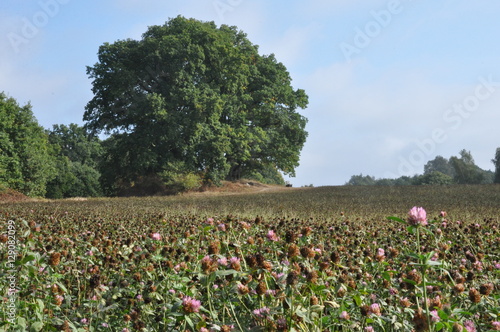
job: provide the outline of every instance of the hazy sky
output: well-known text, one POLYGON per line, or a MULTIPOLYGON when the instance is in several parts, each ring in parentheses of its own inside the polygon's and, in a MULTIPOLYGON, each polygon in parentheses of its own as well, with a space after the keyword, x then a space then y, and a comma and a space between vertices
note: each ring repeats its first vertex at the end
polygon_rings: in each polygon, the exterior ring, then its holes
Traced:
POLYGON ((448 158, 463 149, 470 150, 477 164, 484 169, 494 169, 491 161, 500 142, 500 1, 428 1, 292 0, 185 0, 181 1, 165 0, 41 0, 37 1, 1 0, 0 5, 0 89, 23 104, 31 101, 35 115, 41 125, 49 129, 54 124, 83 123, 84 106, 92 98, 91 83, 86 74, 86 66, 96 64, 98 47, 104 43, 129 38, 139 39, 148 26, 161 24, 178 15, 235 26, 248 34, 250 41, 260 46, 261 54, 274 53, 290 72, 294 87, 305 89, 310 101, 308 109, 300 111, 309 119, 307 127, 309 136, 301 155, 301 164, 291 182, 296 186, 309 185, 342 185, 353 175, 362 173, 380 177, 394 177, 422 173, 424 164, 439 154, 448 158))

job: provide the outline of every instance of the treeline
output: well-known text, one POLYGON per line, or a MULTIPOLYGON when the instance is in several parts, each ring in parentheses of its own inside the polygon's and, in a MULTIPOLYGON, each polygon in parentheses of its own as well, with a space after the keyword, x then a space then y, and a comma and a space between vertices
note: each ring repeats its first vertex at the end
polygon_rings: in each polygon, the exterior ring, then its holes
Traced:
MULTIPOLYGON (((0 91, 0 190, 13 189, 31 197, 63 198, 76 197, 90 197, 128 195, 168 194, 201 187, 204 183, 200 176, 193 174, 176 173, 172 171, 156 175, 138 177, 135 182, 116 181, 117 166, 112 164, 117 157, 115 149, 113 136, 103 141, 84 127, 76 124, 64 125, 55 125, 49 130, 43 128, 34 117, 30 103, 21 107, 14 98, 9 97, 0 91)), ((252 170, 241 174, 246 178, 272 184, 285 184, 282 175, 273 168, 264 168, 260 171, 252 170)))
POLYGON ((39 124, 32 112, 31 105, 20 106, 15 99, 7 97, 5 93, 0 93, 0 189, 10 188, 32 197, 43 197, 58 198, 80 196, 99 196, 103 194, 100 183, 99 161, 103 153, 102 142, 96 137, 88 134, 85 129, 74 124, 68 126, 55 124, 52 130, 46 130, 39 124))
POLYGON ((385 185, 389 186, 394 185, 439 185, 462 184, 483 184, 500 183, 500 147, 496 151, 495 157, 492 161, 495 165, 495 172, 488 170, 484 170, 475 164, 474 160, 470 152, 464 149, 459 152, 459 156, 453 156, 448 159, 441 156, 437 156, 432 160, 428 161, 424 168, 424 173, 411 176, 404 176, 394 179, 382 178, 377 180, 375 177, 361 174, 352 176, 346 185, 385 185))

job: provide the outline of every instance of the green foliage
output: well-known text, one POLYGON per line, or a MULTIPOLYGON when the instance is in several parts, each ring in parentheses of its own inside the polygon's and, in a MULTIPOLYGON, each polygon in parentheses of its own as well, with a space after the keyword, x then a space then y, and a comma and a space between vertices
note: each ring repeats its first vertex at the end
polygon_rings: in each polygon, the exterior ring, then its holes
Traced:
POLYGON ((261 183, 268 184, 285 185, 284 179, 282 175, 275 167, 269 166, 263 166, 256 169, 243 171, 243 173, 241 177, 246 179, 253 180, 257 181, 261 183))
POLYGON ((170 188, 174 193, 181 192, 196 189, 201 187, 203 183, 201 176, 189 170, 185 163, 178 162, 176 163, 168 163, 166 169, 160 173, 162 179, 166 186, 170 188))
POLYGON ((97 136, 88 133, 84 128, 73 123, 68 126, 64 125, 54 125, 52 131, 49 131, 49 141, 52 145, 55 155, 57 155, 56 164, 56 173, 55 178, 48 183, 47 193, 46 197, 53 198, 80 197, 92 197, 101 196, 102 192, 99 180, 100 174, 97 168, 103 152, 100 140, 97 136))
POLYGON ((202 180, 199 175, 192 173, 185 174, 176 174, 165 184, 169 187, 177 191, 181 192, 182 191, 187 191, 195 189, 200 188, 202 184, 202 180))
POLYGON ((455 156, 450 158, 450 163, 454 170, 455 175, 454 178, 455 182, 459 184, 479 184, 484 182, 485 178, 484 171, 474 164, 474 160, 470 152, 464 149, 460 151, 460 158, 455 156))
MULTIPOLYGON (((483 170, 475 164, 470 152, 465 150, 460 150, 460 157, 452 156, 449 160, 439 155, 434 159, 428 162, 424 167, 424 174, 420 175, 415 175, 411 177, 405 176, 395 179, 377 179, 371 176, 356 175, 351 177, 345 185, 369 185, 390 186, 413 185, 438 185, 461 184, 489 184, 494 182, 495 174, 488 170, 483 170)), ((496 158, 500 161, 500 157, 496 158)), ((500 153, 497 151, 499 157, 500 153)), ((496 164, 494 158, 493 162, 496 164)))
POLYGON ((43 196, 46 192, 46 184, 54 175, 54 168, 55 162, 50 152, 47 135, 34 117, 31 108, 29 104, 22 107, 12 98, 8 98, 4 93, 0 93, 0 183, 7 187, 17 190, 29 196, 43 196))
POLYGON ((364 176, 361 174, 359 175, 355 175, 351 176, 350 180, 345 184, 348 185, 374 185, 375 183, 375 178, 371 176, 368 175, 364 176))
POLYGON ((438 171, 432 171, 432 172, 424 174, 425 175, 418 176, 414 183, 414 184, 419 185, 446 185, 453 184, 453 180, 454 181, 452 177, 448 175, 438 171))
POLYGON ((491 161, 493 162, 495 166, 494 183, 500 183, 500 148, 497 148, 496 151, 495 158, 491 161))
POLYGON ((105 189, 113 191, 118 183, 130 183, 139 177, 149 174, 159 174, 167 169, 169 163, 183 163, 192 174, 202 173, 204 181, 217 184, 224 179, 236 179, 259 170, 273 168, 293 176, 299 160, 299 154, 307 136, 305 129, 306 119, 296 111, 307 106, 308 98, 303 90, 293 90, 287 69, 271 55, 265 56, 258 54, 258 47, 250 42, 244 33, 226 25, 218 27, 212 22, 203 22, 178 16, 161 26, 151 26, 139 41, 127 39, 105 44, 99 48, 99 62, 86 70, 93 83, 94 98, 87 104, 84 119, 90 129, 111 134, 104 163, 106 167, 114 165, 113 172, 104 172, 101 167, 105 189))
POLYGON ((441 156, 436 156, 433 160, 429 161, 424 167, 424 175, 437 171, 448 176, 453 177, 455 176, 455 171, 453 167, 450 163, 449 160, 441 156))

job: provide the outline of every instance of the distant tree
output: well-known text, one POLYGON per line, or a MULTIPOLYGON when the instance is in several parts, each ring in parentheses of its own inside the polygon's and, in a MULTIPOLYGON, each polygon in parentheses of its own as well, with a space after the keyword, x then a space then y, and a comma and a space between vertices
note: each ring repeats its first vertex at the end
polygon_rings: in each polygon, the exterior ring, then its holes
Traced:
POLYGON ((348 185, 357 185, 355 186, 364 185, 375 185, 375 181, 376 181, 374 177, 368 175, 364 176, 361 174, 359 175, 355 175, 351 176, 350 180, 345 184, 348 185))
POLYGON ((398 186, 405 185, 413 185, 414 183, 414 177, 404 176, 402 176, 394 180, 394 185, 398 186))
POLYGON ((56 177, 48 183, 47 193, 47 197, 52 198, 59 198, 83 196, 88 196, 93 197, 102 195, 102 192, 99 180, 100 174, 98 167, 103 151, 100 141, 98 137, 89 133, 82 127, 72 123, 68 126, 64 125, 54 125, 52 130, 48 131, 49 139, 57 156, 56 169, 56 177))
POLYGON ((491 161, 494 163, 495 167, 494 183, 500 183, 500 148, 497 148, 496 151, 495 158, 491 161))
POLYGON ((393 186, 395 184, 395 180, 394 179, 384 178, 379 178, 381 179, 376 179, 374 184, 380 186, 393 186))
POLYGON ((437 156, 432 160, 428 161, 424 167, 424 174, 429 174, 437 171, 441 173, 449 176, 453 178, 455 174, 454 173, 454 169, 450 163, 449 160, 441 156, 437 156))
POLYGON ((494 172, 490 170, 484 170, 480 169, 480 170, 483 174, 483 179, 481 183, 484 184, 490 184, 494 183, 495 176, 495 172, 494 172))
POLYGON ((419 185, 446 185, 453 184, 454 181, 452 177, 448 175, 438 171, 435 171, 428 173, 418 176, 415 180, 414 184, 419 185))
POLYGON ((44 196, 46 192, 46 184, 54 175, 54 166, 55 162, 48 143, 48 138, 44 130, 38 123, 32 112, 30 103, 22 107, 12 98, 8 98, 5 93, 0 93, 0 184, 9 188, 17 190, 29 196, 44 196))
POLYGON ((149 27, 140 40, 122 40, 102 45, 98 53, 98 63, 86 69, 93 85, 94 98, 87 104, 84 119, 88 128, 112 134, 107 146, 105 164, 117 166, 103 174, 108 191, 120 184, 133 184, 139 178, 170 174, 174 168, 184 174, 199 174, 205 182, 217 183, 224 179, 239 179, 242 175, 265 169, 275 169, 293 177, 306 136, 305 126, 307 121, 297 110, 307 106, 308 98, 304 90, 292 88, 291 78, 284 65, 272 55, 259 55, 257 46, 251 43, 243 32, 225 25, 218 27, 212 22, 202 22, 180 16, 168 21, 165 25, 149 27))
POLYGON ((476 166, 473 158, 470 152, 464 149, 460 151, 460 157, 452 156, 449 161, 453 168, 455 173, 454 179, 456 183, 463 184, 478 184, 482 183, 485 179, 485 175, 483 170, 476 166))
POLYGON ((89 132, 83 126, 79 126, 76 124, 72 123, 68 125, 53 125, 53 129, 49 133, 49 140, 51 144, 55 144, 61 148, 61 153, 69 158, 70 161, 79 163, 93 167, 97 167, 103 153, 103 149, 100 140, 96 135, 89 132))

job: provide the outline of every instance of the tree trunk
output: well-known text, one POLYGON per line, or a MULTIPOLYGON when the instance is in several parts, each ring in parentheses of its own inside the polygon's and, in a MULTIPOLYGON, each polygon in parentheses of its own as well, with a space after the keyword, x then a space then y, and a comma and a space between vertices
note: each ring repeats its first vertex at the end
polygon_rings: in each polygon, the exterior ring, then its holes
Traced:
POLYGON ((229 173, 227 177, 227 180, 232 181, 239 180, 241 177, 242 169, 240 164, 236 164, 236 165, 231 166, 229 173))

